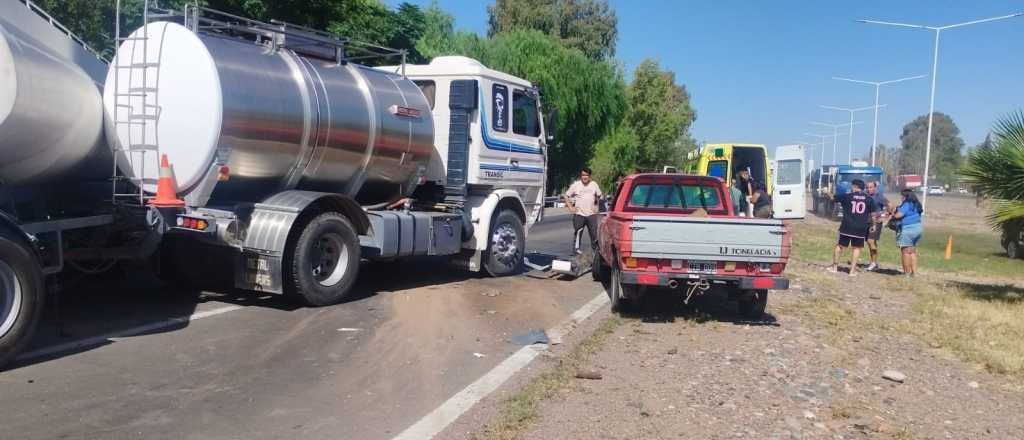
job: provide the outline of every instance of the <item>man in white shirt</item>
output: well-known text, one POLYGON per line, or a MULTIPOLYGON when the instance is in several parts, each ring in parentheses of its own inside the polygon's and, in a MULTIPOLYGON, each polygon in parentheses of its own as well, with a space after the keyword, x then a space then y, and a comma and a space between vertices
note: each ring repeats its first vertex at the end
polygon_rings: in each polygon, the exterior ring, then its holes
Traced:
POLYGON ((584 226, 586 228, 591 241, 591 247, 596 250, 598 242, 598 204, 603 195, 598 184, 591 180, 591 169, 583 168, 580 173, 580 178, 571 185, 564 196, 566 206, 573 215, 574 237, 574 251, 578 254, 582 253, 580 248, 584 226))

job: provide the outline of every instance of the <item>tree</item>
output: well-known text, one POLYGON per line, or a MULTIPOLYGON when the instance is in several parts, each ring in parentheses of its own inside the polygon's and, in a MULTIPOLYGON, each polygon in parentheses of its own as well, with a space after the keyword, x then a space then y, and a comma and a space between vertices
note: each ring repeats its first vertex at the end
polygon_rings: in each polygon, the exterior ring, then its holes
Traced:
POLYGON ((595 154, 591 162, 591 167, 594 173, 594 178, 606 192, 611 192, 614 188, 615 183, 618 178, 632 173, 638 166, 639 160, 640 142, 636 132, 628 124, 619 124, 611 133, 600 140, 595 146, 595 154))
MULTIPOLYGON (((930 162, 930 175, 935 177, 938 182, 948 184, 956 181, 958 171, 962 165, 964 159, 961 151, 966 143, 959 137, 959 129, 948 115, 936 111, 934 115, 930 162)), ((923 166, 925 159, 925 150, 928 127, 928 115, 922 115, 905 125, 900 137, 903 148, 901 166, 901 174, 923 174, 923 166)))
MULTIPOLYGON (((401 3, 396 10, 391 10, 380 0, 199 0, 200 5, 237 15, 263 21, 274 19, 312 28, 325 30, 358 41, 400 49, 410 49, 409 61, 418 62, 426 59, 413 47, 426 30, 426 16, 419 7, 408 3, 401 3)), ((40 0, 36 2, 96 50, 109 57, 114 51, 114 34, 115 0, 40 0)), ((122 32, 127 34, 141 25, 143 0, 122 0, 122 32)), ((193 4, 195 0, 162 0, 159 6, 179 11, 186 4, 193 4)), ((386 60, 393 63, 397 60, 386 60)))
POLYGON ((614 57, 617 38, 617 16, 606 0, 496 0, 494 5, 488 7, 489 25, 488 35, 492 37, 503 32, 522 30, 536 30, 556 38, 569 47, 581 50, 588 57, 596 60, 614 57))
POLYGON ((633 81, 626 90, 629 107, 625 121, 636 133, 639 144, 638 164, 646 169, 667 165, 680 166, 685 157, 687 150, 692 148, 694 144, 688 130, 697 117, 690 104, 690 98, 684 86, 675 84, 675 73, 661 69, 658 61, 646 59, 635 69, 633 81))
POLYGON ((965 182, 974 186, 986 195, 995 198, 994 210, 989 219, 998 226, 1017 220, 1024 219, 1024 168, 1024 113, 1018 112, 998 121, 991 140, 991 147, 977 148, 970 155, 960 174, 965 182))

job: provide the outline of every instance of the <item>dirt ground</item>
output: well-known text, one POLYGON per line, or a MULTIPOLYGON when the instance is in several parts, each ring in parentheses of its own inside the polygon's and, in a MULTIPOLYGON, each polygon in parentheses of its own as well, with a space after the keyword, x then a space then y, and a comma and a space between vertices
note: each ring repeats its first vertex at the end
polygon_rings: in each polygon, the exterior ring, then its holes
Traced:
MULTIPOLYGON (((776 439, 816 438, 839 439, 881 438, 906 439, 1024 439, 1024 382, 1019 375, 999 374, 969 361, 921 329, 916 308, 921 300, 914 287, 952 282, 963 275, 925 272, 927 279, 907 280, 895 273, 863 273, 857 278, 824 272, 826 262, 795 260, 786 268, 792 282, 790 291, 771 293, 768 316, 757 322, 744 322, 734 313, 735 305, 718 296, 706 296, 687 308, 669 293, 646 303, 635 313, 622 315, 622 321, 600 349, 589 358, 583 370, 599 371, 601 379, 571 379, 556 395, 540 403, 538 416, 528 427, 512 436, 526 439, 720 439, 731 438, 776 439)), ((983 211, 975 210, 973 197, 931 197, 929 222, 972 228, 984 227, 983 211)), ((985 277, 984 282, 1020 291, 1021 279, 985 277)), ((806 222, 828 222, 811 216, 806 222)))

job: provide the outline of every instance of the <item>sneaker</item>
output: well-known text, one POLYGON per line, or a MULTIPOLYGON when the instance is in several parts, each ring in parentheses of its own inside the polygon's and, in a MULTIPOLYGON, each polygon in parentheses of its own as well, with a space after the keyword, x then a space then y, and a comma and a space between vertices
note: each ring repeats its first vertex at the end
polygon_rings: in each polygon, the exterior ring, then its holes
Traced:
POLYGON ((873 271, 877 269, 878 269, 878 265, 875 263, 873 262, 869 264, 866 269, 868 271, 873 271))
POLYGON ((833 273, 837 273, 838 271, 838 269, 837 268, 833 266, 829 266, 826 270, 828 272, 833 273))
POLYGON ((854 277, 858 275, 857 271, 851 270, 848 275, 851 277, 854 277))

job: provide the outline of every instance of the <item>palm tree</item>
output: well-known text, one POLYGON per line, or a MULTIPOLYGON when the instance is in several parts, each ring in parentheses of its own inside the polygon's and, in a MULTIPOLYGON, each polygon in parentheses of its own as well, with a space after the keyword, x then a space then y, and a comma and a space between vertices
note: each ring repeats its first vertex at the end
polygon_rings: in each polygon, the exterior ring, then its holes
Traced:
POLYGON ((964 181, 994 200, 994 209, 989 218, 994 227, 1002 227, 1014 222, 1024 220, 1024 112, 1018 111, 997 121, 993 133, 992 148, 979 148, 970 153, 968 160, 960 173, 964 181))

